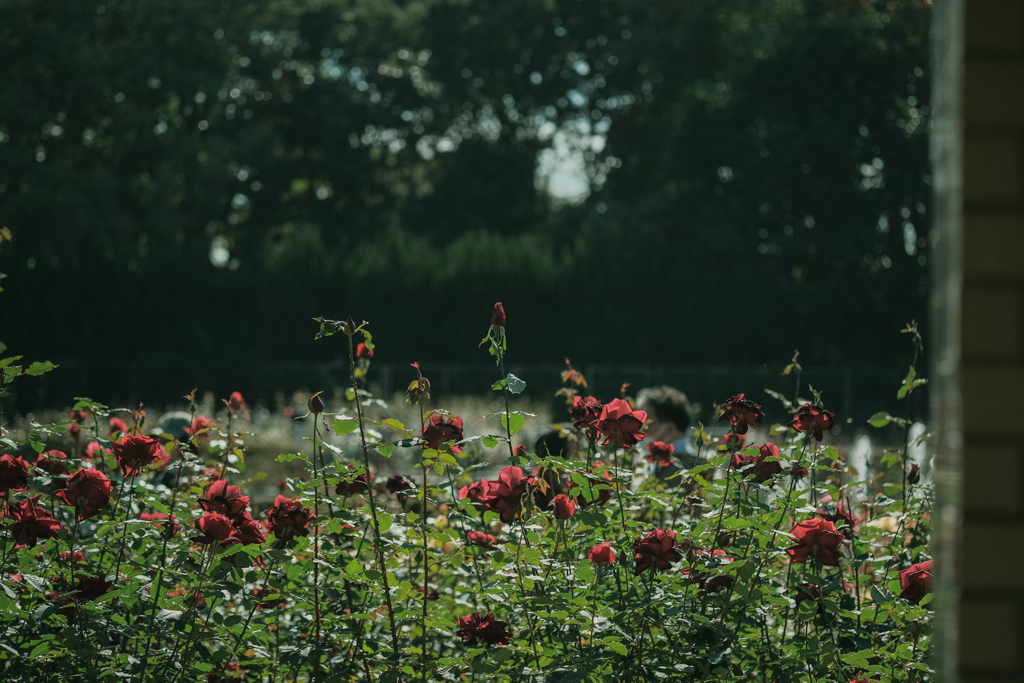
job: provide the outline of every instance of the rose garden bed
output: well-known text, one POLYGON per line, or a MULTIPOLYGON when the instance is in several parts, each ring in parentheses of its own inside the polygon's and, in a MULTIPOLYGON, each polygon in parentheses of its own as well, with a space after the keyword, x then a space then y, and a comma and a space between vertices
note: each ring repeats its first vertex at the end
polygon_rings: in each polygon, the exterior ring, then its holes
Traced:
MULTIPOLYGON (((326 405, 320 395, 309 397, 309 449, 277 457, 296 472, 270 507, 254 510, 247 492, 246 445, 235 420, 245 408, 240 394, 225 400, 225 421, 196 414, 187 435, 151 435, 139 410, 123 421, 107 406, 80 398, 68 420, 3 434, 0 466, 2 562, 0 566, 0 666, 4 680, 301 681, 651 681, 930 681, 929 512, 933 493, 909 458, 909 418, 920 340, 913 325, 914 359, 897 393, 908 405, 907 418, 877 413, 871 424, 902 433, 902 446, 886 454, 879 472, 855 472, 828 439, 836 418, 816 395, 778 399, 779 424, 770 424, 762 407, 742 394, 725 400, 716 412, 721 439, 696 427, 697 465, 681 469, 672 448, 645 437, 646 414, 625 395, 605 401, 588 395, 582 375, 566 368, 564 436, 576 444, 575 457, 556 457, 514 444, 530 415, 511 409, 525 385, 503 369, 507 343, 504 311, 498 305, 483 342, 496 360, 494 391, 505 400, 490 434, 466 435, 461 418, 430 402, 429 368, 411 367, 407 399, 420 413, 415 425, 367 413, 364 383, 375 347, 365 322, 319 320, 321 337, 343 340, 351 358, 352 384, 341 406, 326 405), (403 475, 375 477, 370 465, 401 450, 414 454, 416 467, 403 475), (347 436, 355 449, 341 450, 327 435, 347 436), (496 460, 497 476, 480 476, 496 460), (756 432, 760 446, 745 445, 756 432)), ((15 358, 3 360, 3 384, 51 369, 41 362, 23 368, 15 358)))

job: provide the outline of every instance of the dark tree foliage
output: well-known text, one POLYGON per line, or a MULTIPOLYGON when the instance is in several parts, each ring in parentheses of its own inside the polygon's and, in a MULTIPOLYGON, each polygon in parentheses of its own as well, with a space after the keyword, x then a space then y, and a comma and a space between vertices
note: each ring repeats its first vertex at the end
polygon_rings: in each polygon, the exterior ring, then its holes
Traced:
POLYGON ((466 347, 495 300, 504 300, 511 325, 527 320, 535 332, 516 354, 522 360, 580 359, 649 362, 784 362, 798 346, 807 362, 889 362, 901 349, 898 328, 924 314, 929 182, 927 160, 929 3, 922 0, 678 0, 659 4, 632 0, 431 0, 395 3, 355 0, 286 3, 2 0, 0 9, 0 221, 15 237, 0 253, 6 288, 0 319, 12 350, 56 357, 156 354, 168 358, 324 357, 333 350, 312 344, 312 317, 326 312, 370 318, 387 356, 459 360, 449 349, 466 347), (587 191, 570 201, 554 191, 547 174, 571 166, 587 191))

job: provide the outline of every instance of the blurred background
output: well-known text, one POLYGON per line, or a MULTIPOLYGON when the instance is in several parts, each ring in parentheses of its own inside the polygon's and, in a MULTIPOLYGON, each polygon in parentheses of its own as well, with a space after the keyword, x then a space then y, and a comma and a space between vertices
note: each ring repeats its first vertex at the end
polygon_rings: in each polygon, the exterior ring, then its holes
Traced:
POLYGON ((378 348, 370 378, 385 396, 411 382, 414 360, 445 394, 485 393, 497 373, 478 344, 500 299, 508 315, 510 368, 542 397, 557 388, 566 355, 592 379, 592 392, 607 401, 622 385, 676 384, 705 407, 743 390, 762 403, 766 385, 792 395, 794 378, 779 376, 798 348, 805 376, 838 414, 858 417, 897 408, 896 390, 914 351, 902 328, 913 319, 925 326, 930 181, 927 155, 930 3, 925 0, 288 0, 78 0, 0 0, 0 221, 13 239, 0 245, 0 337, 10 353, 60 364, 59 370, 15 385, 14 411, 59 407, 82 395, 106 402, 171 402, 194 388, 271 404, 282 391, 331 389, 345 382, 343 336, 314 343, 314 317, 368 319, 378 348))

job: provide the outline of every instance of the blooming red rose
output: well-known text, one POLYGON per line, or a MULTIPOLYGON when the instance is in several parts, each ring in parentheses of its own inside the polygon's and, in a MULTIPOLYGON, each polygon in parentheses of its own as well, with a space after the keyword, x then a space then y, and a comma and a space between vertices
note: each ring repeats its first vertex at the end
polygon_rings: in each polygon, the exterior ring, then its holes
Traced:
POLYGON ((62 527, 59 522, 51 517, 44 508, 36 507, 41 495, 26 499, 16 504, 10 504, 3 512, 2 518, 15 520, 11 527, 11 532, 17 544, 35 547, 40 537, 49 538, 56 538, 62 527))
POLYGON ((659 465, 667 467, 672 465, 673 461, 672 457, 676 448, 671 443, 667 444, 661 441, 655 441, 647 446, 648 454, 647 461, 653 463, 657 461, 659 465))
POLYGON ((610 542, 603 542, 594 546, 588 554, 588 559, 597 564, 614 564, 616 556, 610 542))
MULTIPOLYGON (((433 414, 429 419, 428 425, 423 430, 422 437, 426 442, 425 446, 431 449, 440 450, 443 444, 464 440, 462 417, 447 418, 440 414, 433 414)), ((461 448, 453 444, 450 449, 452 453, 461 453, 461 448)))
POLYGON ((227 544, 238 541, 235 527, 232 521, 226 515, 216 512, 206 512, 196 523, 196 527, 202 535, 192 539, 199 543, 206 544, 216 542, 227 544))
POLYGON ((603 407, 597 425, 598 429, 606 438, 602 445, 607 445, 614 440, 617 447, 624 448, 629 448, 645 438, 647 434, 639 432, 647 418, 647 412, 638 410, 634 411, 627 402, 621 399, 614 399, 603 407))
POLYGON ((798 410, 790 424, 797 432, 811 431, 815 440, 821 441, 823 437, 823 431, 831 430, 834 425, 834 415, 829 411, 819 406, 814 406, 805 402, 798 410))
POLYGON ((554 517, 557 519, 569 519, 575 513, 576 507, 575 503, 567 495, 562 494, 555 496, 552 503, 554 510, 554 517))
POLYGON ((259 523, 247 515, 243 520, 233 520, 236 530, 236 536, 239 542, 245 545, 258 544, 266 543, 266 538, 259 523))
POLYGON ((367 347, 366 342, 360 342, 356 347, 356 357, 362 359, 372 359, 374 355, 374 350, 367 347))
POLYGON ((250 501, 249 496, 242 496, 238 486, 229 486, 226 480, 221 479, 212 483, 207 489, 205 496, 197 500, 204 511, 219 513, 240 522, 245 518, 250 501))
POLYGON ((838 566, 839 552, 839 545, 844 539, 843 535, 838 532, 832 522, 819 518, 815 518, 802 522, 792 529, 791 534, 795 538, 797 545, 786 549, 795 563, 806 563, 808 557, 816 557, 823 565, 838 566))
POLYGON ((759 405, 745 398, 742 393, 727 400, 723 405, 718 421, 728 420, 736 434, 746 434, 748 427, 753 427, 755 423, 763 422, 764 414, 759 405))
POLYGON ((471 531, 467 533, 468 541, 474 545, 488 550, 492 550, 496 549, 497 539, 493 535, 478 531, 471 531))
POLYGON ((120 434, 126 433, 128 429, 126 422, 122 419, 113 416, 109 421, 109 426, 108 435, 113 436, 120 434))
POLYGON ((143 435, 123 436, 121 440, 112 444, 113 451, 124 476, 136 474, 144 467, 164 459, 165 453, 163 446, 158 439, 143 435))
MULTIPOLYGON (((357 475, 348 475, 353 477, 352 481, 340 481, 336 487, 336 494, 344 496, 357 495, 365 493, 370 483, 372 483, 374 476, 369 470, 357 475)), ((351 463, 346 466, 350 472, 357 467, 351 463)))
POLYGON ((745 474, 756 473, 755 483, 764 483, 770 480, 776 475, 781 474, 782 470, 781 462, 777 460, 768 461, 768 458, 778 458, 781 453, 775 444, 768 443, 759 448, 759 455, 755 458, 738 453, 733 456, 732 467, 736 469, 741 469, 752 464, 751 470, 746 471, 745 474))
POLYGON ((312 509, 304 506, 298 501, 280 495, 275 498, 273 506, 268 511, 269 530, 276 535, 279 539, 286 540, 299 536, 308 536, 310 522, 316 519, 312 509))
POLYGON ((672 563, 680 562, 683 556, 676 550, 677 546, 675 531, 656 529, 634 542, 633 547, 635 566, 634 571, 636 576, 653 566, 660 571, 670 568, 672 563))
POLYGON ((493 496, 492 490, 497 488, 497 482, 489 480, 482 480, 472 484, 461 487, 458 494, 460 500, 468 498, 479 510, 484 510, 488 508, 493 496))
POLYGON ((215 430, 217 427, 215 421, 207 417, 199 415, 194 418, 190 427, 186 427, 184 431, 191 436, 201 435, 204 439, 209 440, 210 436, 209 430, 215 430))
POLYGON ((458 618, 459 629, 454 634, 462 638, 465 643, 472 645, 479 639, 490 645, 507 645, 511 634, 506 631, 507 622, 497 621, 491 611, 485 614, 475 613, 468 616, 458 618))
POLYGON ((9 454, 0 455, 0 490, 13 490, 18 491, 25 490, 28 486, 28 479, 30 475, 30 468, 28 462, 24 460, 21 456, 14 456, 9 454))
POLYGON ((597 423, 601 416, 602 406, 599 400, 592 396, 585 397, 575 396, 572 405, 568 410, 571 419, 574 419, 574 428, 585 430, 591 439, 595 438, 597 433, 597 423))
POLYGON ((921 563, 915 564, 900 572, 899 577, 902 591, 900 597, 916 604, 930 592, 931 578, 933 574, 933 560, 928 560, 921 563))
POLYGON ((74 551, 73 553, 67 552, 63 552, 59 553, 59 557, 62 561, 87 562, 86 557, 82 551, 74 551))
MULTIPOLYGON (((66 454, 59 450, 50 450, 39 454, 35 466, 40 469, 55 477, 71 474, 65 464, 67 459, 66 454)), ((61 488, 65 487, 65 482, 54 482, 61 488)))
POLYGON ((492 316, 491 324, 504 327, 506 320, 506 316, 501 301, 494 304, 494 310, 492 316))
POLYGON ((55 496, 76 509, 76 519, 80 521, 87 519, 95 515, 102 509, 108 508, 113 488, 113 484, 103 472, 93 468, 86 468, 78 471, 67 480, 65 488, 56 492, 55 496))
POLYGON ((459 492, 459 499, 468 498, 479 509, 489 510, 499 513, 503 522, 508 523, 517 518, 522 502, 522 498, 533 485, 534 479, 525 475, 520 467, 514 466, 509 466, 500 471, 498 480, 482 480, 471 485, 462 487, 459 492))

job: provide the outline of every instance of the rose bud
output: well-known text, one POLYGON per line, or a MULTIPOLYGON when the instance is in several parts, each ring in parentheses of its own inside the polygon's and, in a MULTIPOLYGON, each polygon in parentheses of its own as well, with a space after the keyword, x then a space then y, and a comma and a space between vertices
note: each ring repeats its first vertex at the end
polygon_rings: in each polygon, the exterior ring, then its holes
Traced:
POLYGON ((311 396, 308 400, 307 405, 310 412, 316 414, 322 413, 324 409, 324 403, 319 393, 318 393, 311 396))
POLYGON ((506 319, 506 315, 501 302, 497 302, 494 307, 491 324, 502 327, 505 325, 506 319))
POLYGON ((909 484, 916 485, 920 480, 920 468, 918 464, 912 463, 907 474, 907 483, 909 484))
POLYGON ((594 546, 588 554, 588 559, 597 564, 614 564, 616 556, 611 546, 610 542, 603 542, 594 546))
POLYGON ((553 503, 554 513, 555 519, 568 519, 575 513, 576 505, 567 495, 561 494, 554 498, 553 503))

